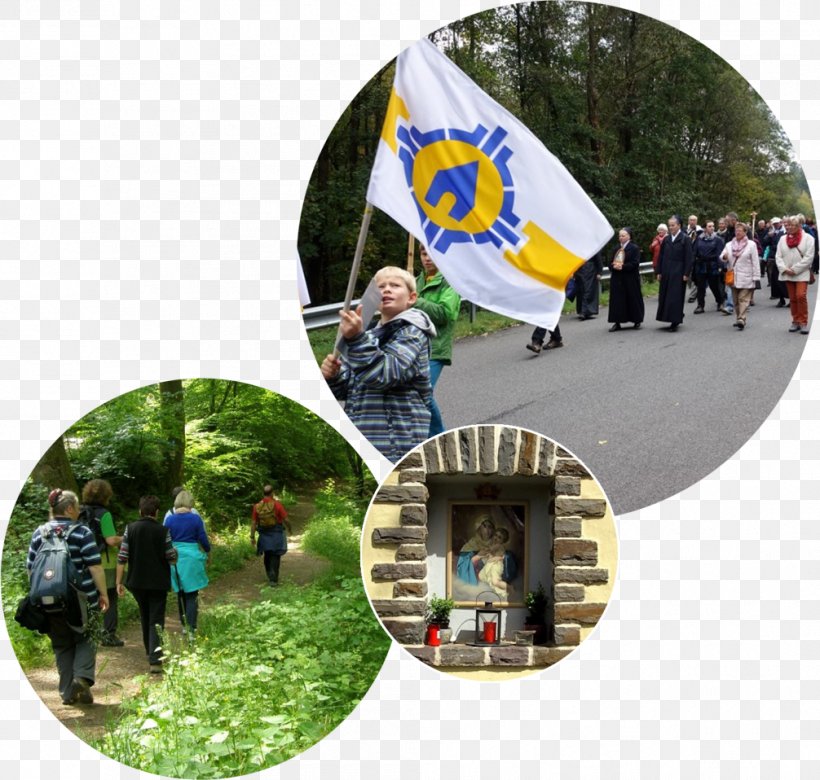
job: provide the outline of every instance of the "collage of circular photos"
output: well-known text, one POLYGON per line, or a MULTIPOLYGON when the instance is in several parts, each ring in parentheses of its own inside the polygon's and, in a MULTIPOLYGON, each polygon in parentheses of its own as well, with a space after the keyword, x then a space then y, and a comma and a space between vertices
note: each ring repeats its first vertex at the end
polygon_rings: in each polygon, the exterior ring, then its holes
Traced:
MULTIPOLYGON (((638 514, 702 482, 735 456, 777 408, 808 344, 817 295, 818 235, 808 183, 786 133, 764 100, 730 63, 674 27, 617 5, 550 0, 499 6, 446 24, 401 50, 356 93, 324 140, 302 199, 293 267, 299 301, 255 302, 258 280, 233 269, 221 290, 239 290, 232 323, 176 285, 177 310, 139 294, 141 324, 139 358, 118 356, 126 380, 43 443, 14 487, 2 549, 2 601, 16 678, 44 704, 43 724, 61 723, 70 736, 131 771, 173 778, 312 776, 314 765, 296 763, 324 756, 318 776, 340 777, 339 756, 366 761, 342 735, 366 702, 378 704, 382 678, 440 686, 453 704, 480 703, 459 728, 482 733, 489 706, 499 704, 526 761, 558 756, 542 737, 523 743, 527 716, 542 722, 555 713, 524 707, 567 697, 561 679, 591 682, 614 645, 631 653, 640 641, 601 643, 603 626, 617 621, 623 533, 634 541, 638 514), (271 315, 298 332, 304 360, 211 361, 209 335, 233 333, 232 355, 259 341, 271 315), (179 359, 185 312, 203 322, 200 364, 179 359), (273 392, 293 364, 299 366, 304 394, 273 392), (316 399, 339 415, 317 415, 316 399)), ((151 122, 172 133, 170 105, 132 121, 124 66, 118 82, 82 92, 83 117, 122 105, 119 144, 151 122)), ((80 340, 90 316, 104 328, 126 314, 82 301, 81 327, 60 336, 80 340)), ((719 680, 721 703, 743 709, 742 674, 719 680)), ((178 191, 184 198, 189 185, 185 121, 179 127, 178 191)), ((186 96, 184 63, 172 105, 208 102, 205 86, 186 96)), ((147 238, 123 234, 120 248, 151 254, 147 238)), ((202 138, 228 133, 227 120, 202 120, 202 138)), ((229 252, 248 245, 248 222, 242 221, 229 252)), ((209 233, 198 246, 221 253, 226 246, 209 233)), ((242 80, 242 107, 262 101, 242 80)), ((204 199, 195 209, 204 232, 211 213, 204 199)), ((406 758, 403 748, 384 743, 382 757, 406 758)), ((153 232, 144 218, 139 224, 163 245, 169 226, 153 232)), ((221 268, 196 290, 219 289, 221 268)), ((210 198, 204 162, 195 185, 210 198)), ((397 726, 417 716, 389 711, 397 726)), ((450 759, 465 761, 474 740, 450 759)), ((226 135, 214 154, 232 153, 226 135)), ((383 713, 361 727, 381 729, 383 713)))

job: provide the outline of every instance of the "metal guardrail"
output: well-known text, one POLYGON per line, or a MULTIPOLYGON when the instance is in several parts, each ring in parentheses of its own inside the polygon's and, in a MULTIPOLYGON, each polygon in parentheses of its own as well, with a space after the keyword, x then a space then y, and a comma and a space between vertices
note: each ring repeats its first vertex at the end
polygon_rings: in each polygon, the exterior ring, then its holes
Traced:
MULTIPOLYGON (((306 329, 311 330, 338 325, 339 319, 338 313, 343 307, 343 302, 339 302, 312 307, 308 307, 303 310, 303 317, 306 329)), ((654 273, 651 261, 640 264, 640 274, 645 275, 654 273)), ((605 268, 602 275, 602 281, 608 281, 611 276, 610 270, 605 268)), ((357 299, 351 302, 352 307, 357 306, 361 299, 357 299)), ((475 305, 471 305, 471 321, 474 316, 475 305)))

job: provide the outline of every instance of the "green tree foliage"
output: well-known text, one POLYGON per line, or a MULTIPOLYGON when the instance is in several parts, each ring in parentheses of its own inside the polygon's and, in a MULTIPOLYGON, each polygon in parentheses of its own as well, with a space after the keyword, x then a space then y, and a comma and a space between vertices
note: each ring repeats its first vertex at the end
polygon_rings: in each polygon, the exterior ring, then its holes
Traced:
MULTIPOLYGON (((735 210, 745 220, 755 210, 759 216, 812 211, 807 184, 799 166, 792 160, 790 143, 765 103, 733 68, 698 41, 649 17, 611 6, 570 2, 535 2, 501 7, 463 19, 430 35, 432 40, 483 89, 518 118, 562 161, 615 227, 632 226, 638 243, 646 250, 658 223, 674 213, 699 215, 701 224, 735 210)), ((299 251, 314 303, 337 301, 343 298, 358 233, 365 194, 394 73, 392 62, 358 94, 334 128, 317 162, 305 199, 299 236, 299 251)), ((404 265, 408 237, 385 214, 375 211, 359 278, 360 292, 376 269, 386 264, 404 265)))
POLYGON ((297 403, 259 387, 218 379, 195 379, 149 386, 120 396, 94 410, 64 433, 65 451, 74 477, 80 485, 93 477, 110 480, 115 494, 112 510, 118 523, 133 517, 140 495, 156 494, 170 503, 170 486, 183 483, 193 492, 197 507, 215 528, 234 525, 237 520, 248 521, 252 504, 260 498, 263 485, 271 482, 278 490, 335 478, 365 493, 370 476, 361 461, 337 432, 297 403))
POLYGON ((47 637, 20 627, 13 619, 19 600, 28 593, 29 585, 26 563, 26 552, 34 529, 48 519, 47 506, 48 487, 29 480, 24 487, 12 511, 3 545, 2 564, 2 601, 6 625, 12 645, 20 662, 24 667, 44 662, 50 655, 50 645, 47 637))

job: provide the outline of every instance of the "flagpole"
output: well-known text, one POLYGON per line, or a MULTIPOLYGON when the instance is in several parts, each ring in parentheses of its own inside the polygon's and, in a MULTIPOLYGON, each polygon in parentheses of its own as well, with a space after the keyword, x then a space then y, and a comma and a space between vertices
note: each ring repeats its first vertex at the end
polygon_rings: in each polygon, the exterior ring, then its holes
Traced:
POLYGON ((407 265, 407 271, 412 275, 414 275, 414 267, 415 245, 415 238, 412 233, 408 233, 407 265))
POLYGON ((366 203, 356 247, 350 276, 344 302, 344 310, 349 310, 360 268, 365 243, 374 207, 371 203, 366 201, 366 203))
MULTIPOLYGON (((365 243, 374 207, 370 202, 366 201, 364 212, 356 247, 350 276, 345 296, 343 307, 345 311, 349 311, 355 290, 355 286, 358 278, 365 243)), ((334 347, 333 355, 338 358, 339 353, 338 349, 334 347)), ((341 323, 337 332, 337 342, 341 329, 341 323)))

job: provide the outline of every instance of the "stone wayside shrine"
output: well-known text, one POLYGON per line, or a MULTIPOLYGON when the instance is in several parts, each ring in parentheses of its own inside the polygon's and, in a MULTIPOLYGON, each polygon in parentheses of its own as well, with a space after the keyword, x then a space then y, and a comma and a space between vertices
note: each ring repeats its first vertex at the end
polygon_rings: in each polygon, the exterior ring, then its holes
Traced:
MULTIPOLYGON (((578 460, 549 439, 519 428, 477 425, 448 432, 423 444, 402 460, 374 496, 365 521, 363 548, 363 571, 367 593, 385 628, 407 651, 425 663, 462 676, 492 679, 547 667, 568 655, 592 630, 603 613, 612 591, 617 564, 617 539, 611 509, 598 483, 578 460), (480 518, 512 518, 509 528, 521 528, 514 581, 508 586, 502 582, 497 601, 502 613, 499 645, 476 647, 476 609, 487 596, 475 595, 475 603, 464 600, 464 584, 457 581, 456 562, 465 533, 458 526, 458 512, 480 518), (526 646, 515 642, 516 629, 523 629, 527 611, 523 595, 541 585, 547 595, 547 643, 526 646), (454 597, 456 605, 451 614, 452 641, 438 646, 425 645, 427 604, 431 596, 454 597)), ((478 581, 473 587, 476 594, 488 586, 478 581)))

